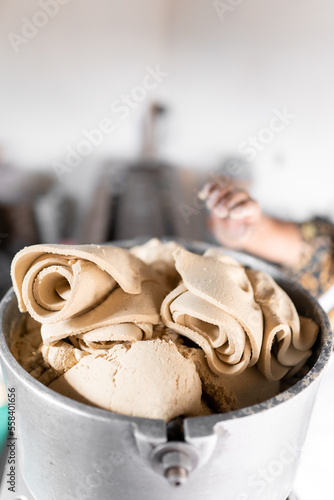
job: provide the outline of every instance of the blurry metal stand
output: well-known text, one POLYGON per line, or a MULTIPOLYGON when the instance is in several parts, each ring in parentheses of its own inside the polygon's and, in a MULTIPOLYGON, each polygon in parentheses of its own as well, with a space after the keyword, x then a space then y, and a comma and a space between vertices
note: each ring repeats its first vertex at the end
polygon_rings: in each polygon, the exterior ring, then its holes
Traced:
POLYGON ((39 242, 39 235, 35 215, 35 201, 41 196, 47 193, 54 185, 54 178, 48 174, 36 171, 26 171, 7 165, 0 165, 0 204, 1 208, 0 233, 5 233, 4 237, 0 237, 1 249, 8 252, 13 255, 25 245, 31 245, 39 242), (4 220, 6 228, 3 229, 4 220))
POLYGON ((205 210, 203 210, 197 197, 197 193, 202 184, 202 180, 197 173, 189 169, 175 168, 160 160, 161 154, 161 143, 163 138, 167 112, 167 108, 163 104, 152 102, 148 108, 144 118, 141 130, 141 151, 139 160, 130 164, 113 162, 106 165, 95 193, 93 203, 83 231, 81 241, 87 243, 99 243, 105 241, 131 239, 143 236, 152 237, 159 237, 166 236, 191 240, 203 240, 205 232, 205 210))
POLYGON ((149 162, 138 162, 132 165, 113 162, 106 165, 95 193, 92 206, 85 224, 81 241, 87 243, 99 243, 106 241, 129 239, 143 236, 152 237, 159 237, 166 236, 191 240, 205 240, 206 224, 205 226, 206 212, 197 197, 197 192, 202 184, 202 178, 195 171, 188 169, 175 168, 167 164, 149 161, 149 162))
POLYGON ((10 272, 11 259, 10 258, 6 253, 1 250, 0 251, 0 297, 1 299, 11 285, 10 272))
POLYGON ((75 210, 74 201, 62 191, 62 188, 58 186, 47 193, 39 197, 35 202, 35 209, 36 223, 38 228, 39 238, 41 243, 57 243, 72 236, 74 227, 74 220, 75 210))

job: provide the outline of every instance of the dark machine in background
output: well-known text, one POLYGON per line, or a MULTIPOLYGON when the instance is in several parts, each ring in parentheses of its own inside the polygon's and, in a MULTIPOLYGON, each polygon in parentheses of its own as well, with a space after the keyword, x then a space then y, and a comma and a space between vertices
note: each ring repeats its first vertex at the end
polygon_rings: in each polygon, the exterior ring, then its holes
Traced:
POLYGON ((206 213, 197 197, 197 192, 203 181, 194 172, 175 168, 165 164, 138 163, 130 166, 110 164, 106 166, 96 191, 90 213, 83 232, 83 239, 87 242, 96 243, 121 239, 128 239, 142 236, 153 237, 158 237, 168 236, 196 240, 207 239, 207 234, 205 223, 206 213))

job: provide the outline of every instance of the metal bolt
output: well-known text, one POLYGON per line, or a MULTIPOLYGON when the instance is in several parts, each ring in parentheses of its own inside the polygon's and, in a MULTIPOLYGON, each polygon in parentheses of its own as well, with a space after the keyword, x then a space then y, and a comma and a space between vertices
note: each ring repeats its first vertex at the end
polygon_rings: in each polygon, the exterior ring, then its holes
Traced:
POLYGON ((188 471, 183 467, 179 466, 175 466, 173 467, 169 467, 165 472, 165 477, 168 481, 171 486, 176 487, 183 485, 186 481, 188 476, 188 471))
POLYGON ((198 466, 198 455, 196 449, 187 443, 173 441, 156 447, 152 452, 150 460, 153 468, 155 470, 168 480, 169 484, 174 487, 181 486, 187 481, 188 475, 198 466))

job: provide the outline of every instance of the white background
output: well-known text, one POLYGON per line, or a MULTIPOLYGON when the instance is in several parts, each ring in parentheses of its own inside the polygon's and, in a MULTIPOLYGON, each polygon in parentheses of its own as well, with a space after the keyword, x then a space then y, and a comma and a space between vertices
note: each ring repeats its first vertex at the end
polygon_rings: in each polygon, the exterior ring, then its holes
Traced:
POLYGON ((331 359, 323 378, 318 395, 317 401, 315 405, 308 436, 305 444, 294 490, 297 495, 299 500, 332 500, 334 496, 333 467, 334 434, 333 430, 334 414, 334 398, 333 394, 334 376, 334 354, 331 359))
MULTIPOLYGON (((236 5, 220 19, 211 0, 69 0, 37 35, 15 53, 8 38, 10 33, 20 34, 24 23, 22 16, 32 20, 43 0, 0 0, 0 111, 0 142, 5 160, 24 168, 39 168, 52 171, 51 162, 64 158, 65 146, 78 144, 83 128, 92 129, 104 117, 111 117, 110 104, 123 93, 128 92, 143 79, 146 66, 159 64, 170 75, 150 98, 159 99, 169 107, 168 130, 162 150, 163 156, 177 166, 190 166, 209 170, 217 166, 227 155, 236 153, 240 143, 268 126, 274 109, 286 109, 297 117, 257 155, 253 165, 256 178, 255 194, 266 209, 282 217, 302 219, 314 214, 334 215, 333 190, 333 137, 334 95, 333 91, 334 3, 330 0, 225 0, 221 3, 236 5)), ((148 103, 147 99, 106 139, 67 181, 72 185, 90 183, 99 170, 102 159, 116 157, 135 158, 139 151, 142 117, 148 103)))

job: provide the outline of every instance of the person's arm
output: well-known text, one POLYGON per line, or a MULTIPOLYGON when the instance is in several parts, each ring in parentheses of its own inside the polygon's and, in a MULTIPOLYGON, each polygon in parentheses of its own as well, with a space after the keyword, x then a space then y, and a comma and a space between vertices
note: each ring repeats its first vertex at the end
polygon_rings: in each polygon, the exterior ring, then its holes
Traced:
POLYGON ((206 199, 206 204, 210 211, 210 226, 215 237, 223 245, 231 248, 243 250, 284 266, 291 267, 297 265, 302 253, 302 237, 296 224, 275 219, 263 214, 259 205, 246 191, 237 190, 230 185, 222 188, 215 184, 206 184, 199 195, 202 199, 206 199))
POLYGON ((297 225, 290 222, 286 222, 274 219, 262 214, 259 225, 252 233, 249 238, 245 243, 244 248, 247 252, 253 253, 261 257, 266 259, 288 267, 293 267, 297 265, 302 254, 302 240, 300 232, 297 225))

